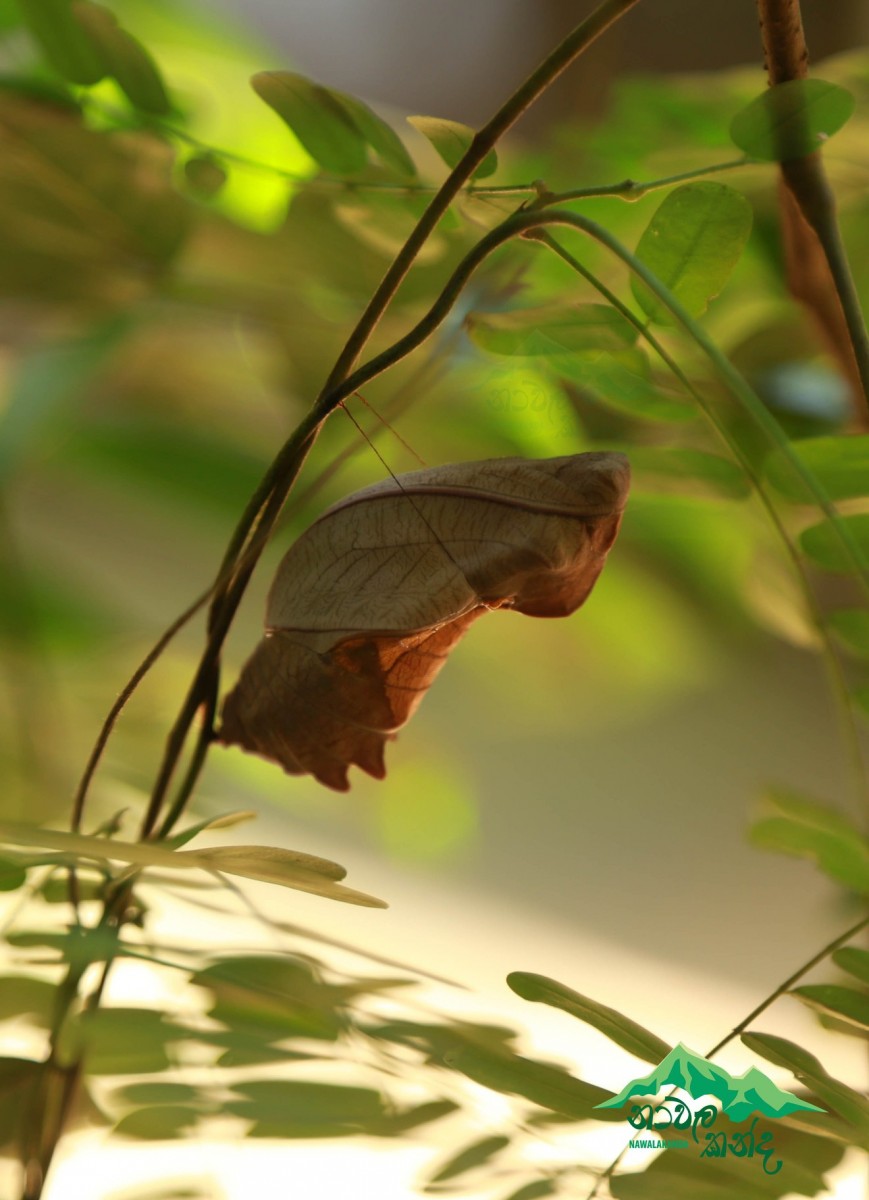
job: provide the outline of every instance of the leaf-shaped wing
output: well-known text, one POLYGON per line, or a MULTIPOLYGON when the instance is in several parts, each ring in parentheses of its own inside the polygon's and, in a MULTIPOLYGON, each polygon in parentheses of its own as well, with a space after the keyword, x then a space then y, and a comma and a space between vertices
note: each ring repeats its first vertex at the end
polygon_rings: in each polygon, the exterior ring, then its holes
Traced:
POLYGON ((225 700, 220 738, 279 762, 290 774, 310 773, 332 788, 347 790, 347 767, 353 762, 379 779, 386 773, 383 758, 386 741, 409 719, 449 653, 478 615, 503 606, 534 616, 563 616, 578 608, 590 592, 617 533, 628 486, 629 469, 622 454, 592 453, 548 460, 503 459, 451 465, 412 473, 368 487, 332 507, 291 548, 280 566, 268 600, 267 635, 244 668, 237 687, 225 700))

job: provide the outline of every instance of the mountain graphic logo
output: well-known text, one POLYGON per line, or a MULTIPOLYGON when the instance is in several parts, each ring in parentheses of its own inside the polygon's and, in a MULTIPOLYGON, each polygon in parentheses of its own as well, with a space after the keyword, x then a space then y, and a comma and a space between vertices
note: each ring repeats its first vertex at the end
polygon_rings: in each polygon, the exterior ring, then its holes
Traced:
POLYGON ((599 1108, 619 1108, 635 1096, 654 1096, 666 1088, 678 1086, 695 1099, 710 1095, 721 1101, 723 1113, 735 1123, 741 1122, 756 1112, 770 1118, 780 1118, 796 1111, 826 1111, 781 1089, 755 1066, 739 1076, 732 1076, 725 1070, 693 1052, 680 1043, 648 1075, 630 1082, 613 1098, 595 1106, 599 1108))

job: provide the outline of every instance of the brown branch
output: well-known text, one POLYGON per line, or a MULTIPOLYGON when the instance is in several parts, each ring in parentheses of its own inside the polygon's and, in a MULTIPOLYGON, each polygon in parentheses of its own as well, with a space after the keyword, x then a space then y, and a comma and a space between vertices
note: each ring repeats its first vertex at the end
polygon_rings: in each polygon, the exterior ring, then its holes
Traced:
MULTIPOLYGON (((791 293, 811 314, 827 347, 851 385, 859 421, 865 425, 868 417, 860 398, 869 406, 869 350, 860 308, 840 239, 834 201, 819 152, 782 163, 779 193, 782 234, 788 283, 791 293)), ((799 0, 757 0, 766 71, 770 86, 808 77, 809 55, 802 22, 799 0)))

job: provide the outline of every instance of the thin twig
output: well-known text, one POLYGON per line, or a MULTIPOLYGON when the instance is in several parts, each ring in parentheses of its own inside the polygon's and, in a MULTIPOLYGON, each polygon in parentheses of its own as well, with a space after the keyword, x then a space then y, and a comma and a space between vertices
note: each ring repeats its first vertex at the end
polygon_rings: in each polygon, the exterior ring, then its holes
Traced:
POLYGON ((205 698, 204 688, 213 684, 223 644, 254 567, 268 539, 288 493, 327 416, 349 392, 339 395, 340 384, 346 379, 426 241, 456 197, 497 142, 567 67, 640 0, 606 0, 573 30, 513 94, 475 136, 469 148, 429 204, 383 278, 347 340, 314 406, 279 452, 249 502, 227 548, 219 577, 246 551, 245 566, 216 594, 211 610, 208 639, 193 682, 167 740, 166 747, 142 826, 142 837, 149 837, 155 826, 195 714, 205 698))

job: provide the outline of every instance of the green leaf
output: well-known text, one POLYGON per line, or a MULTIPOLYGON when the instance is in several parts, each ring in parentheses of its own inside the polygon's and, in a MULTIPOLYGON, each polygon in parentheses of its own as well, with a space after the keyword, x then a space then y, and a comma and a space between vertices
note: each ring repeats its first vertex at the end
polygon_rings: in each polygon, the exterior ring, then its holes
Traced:
POLYGON ((869 1030, 869 994, 844 986, 828 984, 802 986, 792 989, 791 993, 811 1008, 825 1015, 833 1017, 864 1030, 869 1030))
POLYGON ((387 907, 384 901, 346 887, 338 882, 346 873, 345 869, 332 861, 298 851, 281 848, 258 846, 241 846, 210 848, 194 851, 174 851, 155 843, 129 843, 116 840, 35 828, 12 822, 0 822, 0 842, 48 847, 96 861, 123 861, 142 868, 150 866, 174 870, 198 869, 226 873, 279 885, 349 903, 369 907, 387 907))
MULTIPOLYGON (((205 819, 183 830, 167 839, 165 844, 173 848, 178 848, 188 843, 201 832, 208 830, 232 828, 237 825, 256 818, 257 814, 254 810, 238 810, 232 812, 205 819)), ((341 874, 334 877, 343 879, 343 868, 341 874)), ((328 864, 334 869, 338 864, 328 864)), ((329 860, 317 860, 325 864, 329 860)))
POLYGON ((74 114, 0 93, 0 138, 15 146, 14 170, 10 159, 0 171, 0 256, 4 264, 0 285, 2 296, 35 296, 41 304, 85 302, 86 309, 120 311, 151 293, 188 232, 192 204, 171 187, 172 150, 149 135, 130 131, 122 139, 83 127, 74 114))
POLYGON ((387 1114, 381 1094, 372 1089, 305 1081, 268 1079, 233 1084, 233 1089, 241 1098, 228 1101, 224 1106, 224 1111, 247 1119, 253 1123, 248 1136, 261 1137, 281 1137, 338 1136, 366 1131, 369 1126, 375 1127, 387 1114))
POLYGON ((273 1039, 296 1036, 335 1041, 346 1024, 342 1014, 343 990, 320 982, 307 963, 298 958, 252 955, 225 958, 194 974, 191 982, 211 992, 214 1000, 208 1014, 236 1031, 241 1030, 273 1039))
POLYGON ((695 418, 697 414, 694 405, 670 395, 651 377, 647 358, 641 349, 633 347, 628 350, 603 353, 596 357, 559 355, 551 359, 550 366, 562 376, 577 384, 598 402, 608 407, 645 420, 675 422, 684 422, 695 418))
POLYGON ((839 966, 863 982, 869 984, 869 951, 854 947, 846 947, 835 951, 832 956, 833 961, 839 966))
POLYGON ((789 81, 767 89, 734 117, 729 131, 733 142, 749 156, 766 161, 783 161, 808 155, 816 151, 847 122, 855 108, 854 96, 844 88, 816 78, 789 81))
POLYGON ((632 446, 630 451, 631 463, 639 489, 650 486, 649 476, 671 485, 689 484, 691 492, 697 492, 697 484, 702 485, 702 490, 733 499, 744 499, 751 493, 751 486, 741 469, 734 462, 708 452, 678 447, 664 446, 660 447, 632 446))
POLYGON ((10 932, 6 938, 10 944, 20 948, 45 947, 59 951, 62 959, 77 968, 83 968, 93 962, 104 962, 123 953, 123 948, 119 942, 119 931, 114 928, 86 928, 75 926, 64 932, 44 931, 33 932, 27 931, 10 932))
POLYGON ((574 991, 565 985, 543 975, 521 972, 513 972, 507 976, 507 984, 517 994, 528 1001, 543 1003, 562 1010, 597 1029, 628 1052, 647 1062, 658 1063, 670 1052, 671 1047, 664 1041, 621 1013, 574 991))
POLYGON ((804 552, 816 565, 833 572, 848 573, 857 568, 864 571, 869 570, 869 512, 838 517, 836 522, 825 520, 805 530, 800 536, 800 543, 804 552))
POLYGON ((276 884, 358 906, 377 908, 387 908, 386 902, 368 894, 351 889, 336 881, 346 874, 345 868, 326 860, 301 852, 272 847, 250 846, 215 848, 194 852, 199 860, 196 864, 208 870, 219 871, 254 880, 276 884))
POLYGON ((0 892, 15 891, 26 882, 27 872, 21 862, 8 858, 0 858, 0 892))
POLYGON ((80 1038, 85 1057, 85 1069, 89 1074, 103 1075, 153 1073, 164 1071, 172 1066, 167 1048, 172 1041, 191 1036, 187 1031, 167 1020, 161 1012, 152 1009, 129 1007, 99 1008, 82 1013, 75 1028, 68 1034, 73 1042, 76 1036, 80 1038))
POLYGON ((142 111, 156 115, 165 115, 171 111, 171 105, 160 72, 147 50, 130 34, 120 26, 113 12, 88 0, 73 0, 72 15, 101 57, 105 65, 131 103, 142 111))
POLYGON ((521 1096, 541 1106, 577 1120, 622 1120, 622 1115, 614 1111, 596 1110, 596 1105, 612 1098, 613 1093, 575 1078, 562 1068, 513 1054, 507 1054, 477 1046, 470 1045, 446 1052, 445 1059, 447 1064, 478 1083, 497 1091, 521 1096))
POLYGON ((199 1115, 196 1110, 184 1105, 159 1105, 140 1108, 124 1116, 114 1127, 113 1134, 144 1140, 171 1140, 185 1136, 196 1127, 199 1115))
POLYGON ((330 91, 295 73, 283 71, 267 71, 253 75, 251 83, 254 90, 290 128, 311 157, 327 170, 340 175, 353 175, 364 167, 367 159, 366 141, 346 108, 330 91))
POLYGON ((447 1161, 430 1176, 429 1183, 433 1184, 457 1177, 492 1160, 501 1150, 510 1145, 511 1139, 503 1134, 487 1137, 474 1142, 450 1157, 447 1161))
POLYGON ((397 173, 404 177, 415 177, 416 171, 414 163, 400 138, 390 125, 381 118, 361 100, 355 97, 334 89, 328 89, 330 93, 345 110, 364 139, 380 158, 397 173))
MULTIPOLYGON (((869 434, 849 436, 828 436, 798 440, 790 443, 790 453, 796 456, 807 471, 813 475, 831 501, 869 496, 869 434)), ((781 495, 795 503, 814 503, 814 497, 807 496, 806 485, 794 469, 789 457, 781 450, 776 450, 767 458, 764 468, 765 476, 781 495)))
POLYGON ((368 1127, 380 1136, 397 1136, 416 1128, 457 1112, 460 1107, 455 1102, 448 1100, 426 1102, 404 1110, 388 1114, 375 1126, 368 1127))
POLYGON ((276 1037, 272 1030, 265 1028, 260 1032, 237 1027, 221 1030, 215 1030, 198 1034, 198 1041, 217 1047, 221 1050, 216 1063, 222 1068, 270 1065, 278 1065, 307 1060, 318 1056, 314 1053, 283 1049, 268 1039, 276 1037))
POLYGON ((850 649, 865 657, 869 657, 869 609, 845 609, 833 613, 827 618, 829 626, 850 649))
POLYGON ((557 1188, 554 1182, 546 1179, 532 1181, 512 1193, 503 1200, 540 1200, 544 1197, 552 1196, 557 1194, 557 1188))
MULTIPOLYGON (((814 1055, 789 1040, 776 1036, 758 1032, 742 1034, 741 1040, 750 1049, 765 1059, 789 1070, 821 1100, 832 1108, 854 1126, 861 1134, 863 1143, 869 1144, 869 1103, 866 1098, 847 1085, 831 1077, 814 1055)), ((811 1113, 802 1118, 810 1126, 813 1118, 811 1113)))
MULTIPOLYGON (((539 308, 501 313, 472 313, 465 319, 466 329, 472 341, 480 348, 490 353, 502 355, 543 355, 553 358, 565 352, 619 350, 631 344, 637 337, 636 328, 611 306, 593 304, 579 305, 559 304, 539 308)), ((560 360, 555 358, 556 369, 560 360)))
MULTIPOLYGON (((442 159, 451 169, 457 166, 468 150, 476 134, 473 129, 463 124, 446 119, 423 116, 412 116, 407 118, 408 122, 422 134, 432 145, 442 159)), ((498 165, 496 152, 492 150, 486 156, 471 178, 485 178, 495 173, 498 165)))
POLYGON ((158 1082, 147 1081, 127 1085, 114 1091, 112 1095, 113 1100, 133 1106, 186 1105, 197 1103, 201 1098, 200 1089, 191 1085, 175 1082, 162 1081, 158 1082))
POLYGON ((204 199, 210 198, 218 193, 223 187, 228 177, 226 169, 214 156, 207 154, 196 154, 186 160, 183 167, 185 180, 192 192, 204 199))
POLYGON ((498 1054, 509 1054, 516 1035, 515 1031, 507 1027, 475 1024, 458 1021, 440 1024, 400 1020, 394 1020, 382 1024, 366 1026, 365 1032, 370 1036, 412 1048, 422 1054, 429 1063, 442 1066, 447 1055, 468 1045, 478 1046, 498 1054))
POLYGON ((0 1021, 21 1016, 28 1016, 35 1023, 42 1027, 50 1027, 54 1006, 57 1000, 57 985, 40 978, 15 975, 0 975, 0 1021))
MULTIPOLYGON (((674 295, 693 317, 705 313, 710 300, 721 291, 741 255, 751 229, 752 213, 750 204, 742 194, 720 183, 704 181, 681 186, 670 193, 658 208, 639 241, 635 255, 674 295)), ((675 319, 639 277, 632 273, 631 284, 635 298, 650 320, 671 325, 675 319)))
POLYGON ((18 0, 18 6, 26 25, 53 69, 74 84, 93 85, 104 77, 108 68, 101 50, 86 34, 74 18, 69 0, 18 0))
POLYGON ((765 798, 767 809, 773 814, 756 822, 749 831, 749 841, 756 847, 815 860, 823 871, 836 881, 859 892, 869 891, 869 845, 859 832, 838 812, 801 795, 777 789, 769 792, 765 798))

